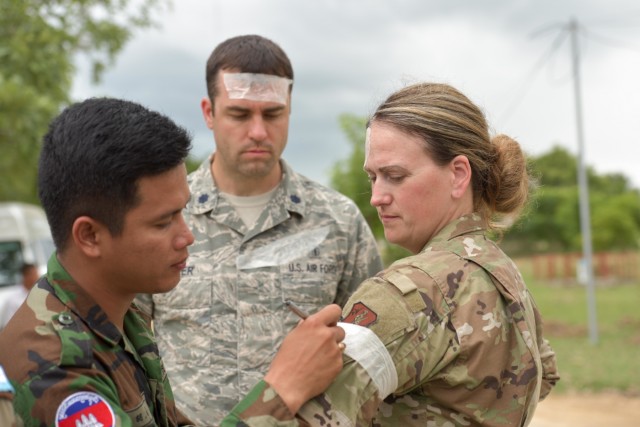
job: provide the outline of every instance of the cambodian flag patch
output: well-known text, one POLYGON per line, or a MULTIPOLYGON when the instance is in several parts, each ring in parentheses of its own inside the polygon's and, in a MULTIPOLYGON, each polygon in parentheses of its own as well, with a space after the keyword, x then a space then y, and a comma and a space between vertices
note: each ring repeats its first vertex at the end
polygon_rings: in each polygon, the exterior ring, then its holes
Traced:
POLYGON ((83 391, 75 393, 67 397, 59 406, 56 413, 56 427, 115 427, 115 417, 112 409, 108 402, 102 397, 96 393, 83 391))

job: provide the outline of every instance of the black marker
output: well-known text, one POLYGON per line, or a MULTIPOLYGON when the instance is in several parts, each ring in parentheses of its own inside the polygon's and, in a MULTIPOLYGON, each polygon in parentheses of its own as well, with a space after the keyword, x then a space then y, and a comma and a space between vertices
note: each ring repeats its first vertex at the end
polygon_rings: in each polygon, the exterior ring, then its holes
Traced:
POLYGON ((291 311, 299 317, 304 320, 310 316, 298 307, 290 300, 285 300, 285 304, 290 311, 291 311))

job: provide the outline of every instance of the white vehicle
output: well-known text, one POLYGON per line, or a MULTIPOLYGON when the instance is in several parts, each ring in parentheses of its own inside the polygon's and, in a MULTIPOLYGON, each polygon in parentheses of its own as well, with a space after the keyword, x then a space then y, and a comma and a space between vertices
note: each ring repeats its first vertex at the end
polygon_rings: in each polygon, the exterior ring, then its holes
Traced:
POLYGON ((54 250, 54 246, 49 227, 44 211, 39 206, 16 202, 2 202, 0 206, 0 307, 2 307, 3 295, 9 292, 17 286, 21 286, 21 268, 24 263, 30 263, 36 265, 40 275, 45 273, 48 259, 54 250))

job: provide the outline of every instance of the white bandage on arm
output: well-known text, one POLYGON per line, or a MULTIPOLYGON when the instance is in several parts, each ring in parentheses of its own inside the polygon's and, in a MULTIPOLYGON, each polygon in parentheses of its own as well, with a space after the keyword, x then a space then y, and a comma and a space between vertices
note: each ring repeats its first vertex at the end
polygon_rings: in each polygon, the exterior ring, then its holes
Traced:
POLYGON ((294 82, 290 79, 273 75, 249 73, 224 73, 223 78, 224 84, 230 99, 244 99, 265 102, 272 102, 286 105, 288 100, 290 86, 294 82))
POLYGON ((374 332, 367 328, 353 324, 340 322, 337 324, 345 330, 345 338, 343 342, 346 343, 345 354, 352 358, 364 368, 378 389, 382 400, 395 391, 398 386, 398 375, 393 361, 389 353, 382 342, 374 332))

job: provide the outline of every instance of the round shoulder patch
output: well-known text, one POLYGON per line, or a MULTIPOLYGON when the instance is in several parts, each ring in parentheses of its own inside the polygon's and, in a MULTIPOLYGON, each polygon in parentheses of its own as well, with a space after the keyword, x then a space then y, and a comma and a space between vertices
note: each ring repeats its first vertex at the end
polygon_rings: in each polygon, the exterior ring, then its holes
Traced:
POLYGON ((93 392, 82 391, 73 394, 64 399, 59 406, 56 413, 56 427, 115 427, 115 417, 112 409, 108 402, 101 396, 93 392))

